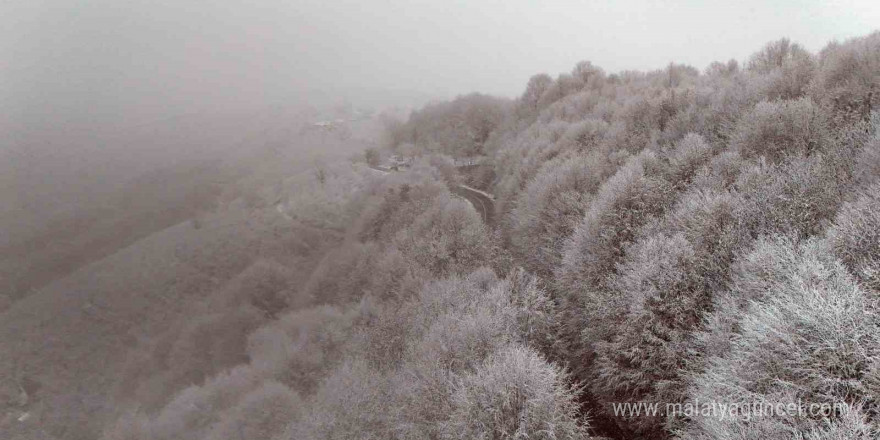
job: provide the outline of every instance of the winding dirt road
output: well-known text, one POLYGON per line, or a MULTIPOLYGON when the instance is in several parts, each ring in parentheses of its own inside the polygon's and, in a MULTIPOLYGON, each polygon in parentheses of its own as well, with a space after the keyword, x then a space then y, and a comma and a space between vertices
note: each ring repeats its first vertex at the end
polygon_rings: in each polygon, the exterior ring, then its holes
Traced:
POLYGON ((494 226, 494 202, 488 194, 465 185, 459 185, 450 189, 453 193, 467 200, 481 216, 485 224, 490 227, 494 226))
MULTIPOLYGON (((470 187, 466 185, 458 185, 449 189, 452 193, 467 200, 481 216, 485 224, 491 228, 494 224, 494 201, 491 195, 482 191, 470 187)), ((371 169, 384 174, 390 173, 390 170, 378 167, 370 166, 371 169)))

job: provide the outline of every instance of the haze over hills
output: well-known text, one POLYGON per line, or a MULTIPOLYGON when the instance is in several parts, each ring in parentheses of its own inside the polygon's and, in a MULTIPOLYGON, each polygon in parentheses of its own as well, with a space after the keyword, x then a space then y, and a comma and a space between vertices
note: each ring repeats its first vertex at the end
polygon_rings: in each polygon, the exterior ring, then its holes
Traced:
POLYGON ((270 440, 428 439, 641 440, 875 440, 880 437, 880 86, 880 9, 866 1, 772 3, 749 0, 715 5, 700 1, 444 2, 317 0, 97 0, 91 1, 11 0, 0 3, 0 440, 270 440))
POLYGON ((136 122, 118 129, 47 130, 17 138, 15 131, 7 132, 2 169, 4 209, 0 221, 6 232, 0 244, 3 256, 0 271, 12 297, 18 297, 95 258, 111 253, 119 246, 186 219, 209 206, 222 189, 260 170, 264 180, 283 177, 277 173, 296 173, 314 165, 319 158, 330 160, 364 149, 368 140, 374 143, 381 125, 375 118, 385 109, 402 113, 425 98, 360 90, 340 95, 314 90, 291 97, 292 105, 265 105, 252 110, 243 105, 136 122), (318 134, 301 134, 303 126, 323 119, 354 118, 354 108, 370 112, 369 119, 347 122, 355 138, 345 148, 332 138, 323 144, 318 134), (275 174, 267 173, 266 163, 276 166, 275 174))
POLYGON ((9 288, 4 294, 14 302, 3 304, 0 337, 4 387, 12 383, 31 383, 29 408, 50 426, 65 427, 60 437, 88 435, 101 427, 112 408, 110 397, 118 374, 93 374, 99 370, 121 372, 130 349, 153 342, 157 335, 180 324, 182 315, 198 307, 200 300, 260 258, 271 258, 291 264, 292 276, 305 277, 334 235, 291 220, 274 209, 280 185, 296 185, 304 172, 362 156, 363 150, 375 143, 382 126, 377 116, 340 123, 349 131, 345 134, 307 130, 315 120, 352 116, 338 113, 351 107, 350 101, 343 100, 326 110, 270 108, 243 118, 214 119, 212 125, 197 117, 184 117, 143 126, 115 138, 186 147, 213 138, 215 150, 186 156, 175 156, 173 146, 166 151, 150 151, 152 161, 100 155, 114 165, 102 177, 87 164, 85 178, 101 190, 82 185, 65 193, 63 188, 47 187, 45 193, 26 193, 41 207, 51 198, 69 199, 70 207, 46 214, 49 219, 25 223, 27 234, 11 236, 3 248, 2 273, 9 288), (210 131, 230 133, 226 138, 210 131))

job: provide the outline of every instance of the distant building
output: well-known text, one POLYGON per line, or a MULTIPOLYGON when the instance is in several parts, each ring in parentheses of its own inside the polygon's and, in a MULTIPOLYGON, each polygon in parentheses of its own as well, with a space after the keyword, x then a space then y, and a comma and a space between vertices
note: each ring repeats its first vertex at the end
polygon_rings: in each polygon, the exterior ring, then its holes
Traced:
POLYGON ((389 168, 393 170, 397 170, 405 168, 409 168, 412 164, 412 158, 405 157, 398 155, 392 155, 389 159, 389 168))
POLYGON ((454 158, 454 163, 456 167, 469 166, 480 165, 487 162, 487 156, 471 156, 469 157, 454 158))
POLYGON ((345 119, 336 119, 334 120, 326 120, 304 124, 300 130, 300 135, 303 135, 311 133, 319 133, 323 135, 331 134, 332 133, 342 139, 348 139, 353 134, 345 119))

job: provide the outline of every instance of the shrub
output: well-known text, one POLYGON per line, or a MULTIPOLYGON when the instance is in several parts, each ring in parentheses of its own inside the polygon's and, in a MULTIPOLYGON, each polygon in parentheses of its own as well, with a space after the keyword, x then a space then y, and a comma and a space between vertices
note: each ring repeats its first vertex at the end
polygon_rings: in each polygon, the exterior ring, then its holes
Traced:
POLYGON ((693 180, 694 187, 722 191, 727 190, 738 178, 743 169, 748 163, 738 152, 728 150, 722 152, 711 158, 707 165, 703 168, 698 170, 693 180))
MULTIPOLYGON (((695 175, 697 167, 711 156, 708 145, 697 135, 689 135, 674 146, 664 162, 648 151, 634 158, 603 184, 584 218, 566 244, 563 261, 557 273, 557 290, 562 293, 563 311, 566 315, 565 334, 571 344, 585 346, 579 352, 589 353, 589 346, 598 341, 607 341, 614 334, 617 321, 626 309, 623 297, 614 293, 607 281, 614 276, 617 265, 624 257, 627 247, 638 238, 639 231, 648 223, 664 214, 681 190, 686 187, 695 175)), ((587 362, 579 358, 575 371, 578 375, 587 362)))
POLYGON ((561 253, 564 240, 569 237, 586 212, 593 195, 613 168, 601 155, 594 154, 589 156, 576 156, 547 162, 518 198, 514 209, 510 214, 511 232, 511 240, 521 258, 526 261, 529 269, 548 277, 561 260, 561 253))
POLYGON ((795 99, 804 95, 814 75, 816 68, 816 63, 812 55, 799 45, 784 38, 766 45, 764 49, 753 55, 750 59, 748 65, 749 70, 765 76, 767 87, 766 95, 769 100, 782 99, 795 99))
POLYGON ((208 440, 248 439, 271 439, 285 430, 290 423, 294 423, 303 410, 303 403, 299 395, 280 383, 270 381, 264 383, 258 388, 245 395, 239 403, 227 411, 210 431, 206 438, 208 440))
POLYGON ((854 201, 845 203, 836 216, 833 227, 828 231, 828 239, 834 252, 861 281, 874 290, 880 290, 880 227, 880 182, 857 192, 857 197, 854 201))
POLYGON ((272 377, 302 394, 308 394, 314 391, 322 379, 330 372, 341 359, 344 345, 352 337, 352 329, 357 316, 354 310, 345 311, 329 306, 320 307, 292 312, 252 333, 248 339, 247 353, 250 357, 253 369, 265 377, 272 377))
POLYGON ((402 126, 394 128, 395 132, 391 137, 397 143, 390 146, 395 147, 400 143, 409 142, 424 150, 446 154, 457 157, 466 157, 481 154, 484 145, 492 131, 501 124, 510 106, 509 100, 474 93, 457 97, 453 101, 433 103, 411 114, 408 121, 402 126))
MULTIPOLYGON (((429 438, 437 436, 440 423, 448 417, 453 378, 462 371, 471 369, 480 364, 484 358, 513 337, 512 326, 505 318, 504 310, 509 309, 492 291, 498 281, 494 274, 487 270, 479 270, 465 277, 455 276, 428 283, 394 315, 386 318, 392 320, 403 318, 401 358, 397 372, 391 377, 390 400, 400 409, 395 415, 400 438, 429 438)), ((380 345, 382 341, 368 340, 364 344, 368 347, 380 345)), ((386 332, 371 332, 370 337, 382 337, 386 332)))
POLYGON ((515 336, 510 324, 503 314, 498 313, 487 304, 476 306, 474 310, 466 311, 452 310, 434 319, 432 323, 421 338, 412 341, 408 349, 410 359, 418 359, 418 363, 427 362, 449 371, 459 371, 473 368, 500 346, 512 340, 515 336))
POLYGON ((456 384, 452 401, 452 411, 443 427, 443 439, 472 439, 479 438, 512 439, 524 438, 537 439, 586 439, 586 428, 579 423, 577 393, 567 384, 564 372, 548 363, 532 350, 514 345, 501 349, 472 373, 465 376, 456 384))
POLYGON ((834 109, 837 116, 843 120, 867 119, 871 110, 880 107, 880 55, 880 32, 875 32, 867 36, 850 40, 842 44, 832 43, 821 51, 818 71, 810 87, 810 93, 823 105, 834 109))
POLYGON ((779 235, 761 237, 753 245, 745 246, 751 241, 745 241, 734 262, 730 265, 729 274, 725 276, 729 287, 716 289, 712 299, 713 303, 712 312, 705 317, 702 330, 696 333, 692 351, 699 356, 685 369, 684 374, 692 375, 705 370, 710 359, 726 355, 730 349, 731 343, 740 332, 740 320, 751 302, 761 302, 766 295, 772 294, 777 285, 786 283, 792 276, 797 276, 804 255, 828 265, 836 264, 834 257, 827 250, 824 243, 813 239, 802 243, 794 236, 779 235))
POLYGON ((247 361, 246 343, 248 334, 266 320, 258 311, 252 308, 243 308, 225 313, 207 315, 199 317, 185 327, 174 343, 169 354, 168 365, 171 373, 180 384, 197 384, 215 373, 247 361))
POLYGON ((868 141, 855 162, 853 172, 854 176, 861 185, 868 185, 877 180, 880 175, 880 134, 876 134, 873 138, 868 141))
POLYGON ((821 233, 833 218, 844 197, 848 182, 847 176, 837 175, 821 155, 812 157, 793 157, 783 163, 769 166, 762 162, 745 170, 734 185, 737 191, 736 217, 743 225, 743 233, 755 238, 765 234, 795 234, 805 237, 821 233))
POLYGON ((805 50, 797 44, 792 42, 786 38, 769 43, 761 50, 752 55, 749 60, 747 65, 748 69, 759 73, 766 74, 784 66, 786 62, 800 55, 805 50))
POLYGON ((345 440, 356 438, 385 438, 392 432, 394 412, 390 410, 393 402, 389 394, 387 378, 364 363, 356 361, 347 361, 334 370, 322 383, 316 394, 309 401, 309 409, 298 422, 290 425, 282 438, 297 439, 303 438, 310 439, 345 440))
MULTIPOLYGON (((617 323, 616 334, 610 342, 597 344, 596 377, 590 384, 595 397, 605 402, 650 401, 659 403, 680 401, 682 397, 682 384, 678 374, 686 360, 692 332, 699 326, 702 315, 709 309, 711 295, 703 286, 702 274, 697 263, 698 256, 685 237, 680 234, 669 237, 661 234, 640 242, 629 250, 627 260, 618 268, 619 276, 615 281, 617 294, 624 296, 629 308, 623 319, 617 323)), ((629 429, 636 428, 662 436, 658 420, 647 417, 620 420, 629 429)))
POLYGON ((384 300, 393 299, 404 299, 413 295, 422 285, 426 279, 431 279, 432 275, 428 268, 422 267, 409 255, 407 255, 395 245, 391 244, 379 255, 375 257, 377 259, 371 267, 372 271, 361 286, 365 294, 375 298, 384 300))
POLYGON ((680 190, 690 183, 693 178, 696 174, 713 155, 713 149, 706 142, 702 136, 694 133, 688 133, 681 139, 676 142, 673 147, 666 151, 665 159, 669 164, 661 171, 664 178, 672 183, 674 189, 680 190))
POLYGON ((426 168, 421 164, 415 164, 423 167, 398 175, 390 176, 381 184, 369 189, 350 205, 354 207, 361 207, 355 223, 351 228, 362 242, 387 240, 398 231, 411 223, 415 217, 422 213, 426 207, 431 205, 435 197, 448 192, 445 185, 432 175, 434 168, 426 168))
POLYGON ((491 246, 485 224, 471 205, 466 201, 447 197, 437 197, 426 210, 414 220, 410 227, 397 232, 393 240, 394 245, 411 261, 427 269, 435 276, 443 276, 456 272, 463 272, 486 263, 490 255, 491 246))
POLYGON ((248 366, 241 366, 221 373, 207 381, 203 386, 191 386, 178 393, 152 420, 149 428, 155 437, 163 440, 201 438, 211 426, 220 421, 224 410, 230 408, 238 402, 240 398, 259 385, 261 378, 248 366))
POLYGON ((544 353, 550 352, 555 345, 558 320, 558 313, 556 305, 545 290, 540 287, 538 278, 519 268, 511 271, 505 279, 494 288, 503 296, 513 309, 512 313, 518 341, 524 344, 537 349, 544 353))
POLYGON ((548 75, 543 73, 534 75, 530 78, 523 94, 520 98, 518 104, 522 118, 536 117, 539 110, 538 103, 541 97, 552 84, 554 80, 548 75))
POLYGON ((635 154, 644 149, 654 145, 660 133, 661 106, 659 100, 638 95, 628 98, 616 119, 621 124, 613 124, 609 134, 613 135, 616 133, 616 138, 613 142, 614 150, 619 149, 635 154))
POLYGON ((283 310, 291 306, 301 307, 307 304, 308 299, 297 296, 293 291, 293 278, 291 270, 272 260, 259 259, 225 285, 219 294, 224 306, 233 309, 250 306, 260 311, 269 318, 273 318, 283 310))
POLYGON ((499 181, 495 186, 496 204, 496 211, 505 214, 513 208, 513 203, 518 195, 546 162, 562 154, 567 150, 584 149, 578 142, 578 127, 562 121, 555 120, 548 123, 538 122, 506 143, 501 151, 496 155, 495 166, 499 181))
POLYGON ((823 148, 829 141, 827 120, 821 109, 809 97, 796 100, 758 103, 752 110, 739 119, 731 136, 731 147, 739 152, 745 157, 756 157, 763 156, 772 162, 777 162, 786 156, 796 154, 810 154, 823 148))
POLYGON ((410 302, 380 301, 372 297, 365 297, 360 306, 363 324, 356 329, 346 347, 346 352, 349 356, 363 359, 371 368, 381 371, 389 371, 399 367, 404 359, 409 341, 413 338, 414 326, 420 310, 410 302))
POLYGON ((695 252, 694 266, 689 270, 701 274, 705 282, 705 289, 713 290, 725 284, 729 266, 737 251, 751 244, 751 237, 743 233, 743 225, 736 213, 739 202, 737 195, 723 189, 717 189, 711 186, 705 187, 696 184, 683 194, 672 209, 656 224, 645 228, 643 235, 647 240, 652 234, 683 235, 695 252))
MULTIPOLYGON (((797 247, 775 251, 785 259, 770 266, 783 273, 768 277, 760 272, 756 275, 760 281, 744 283, 757 289, 758 298, 749 301, 746 311, 736 327, 737 337, 731 339, 729 351, 709 360, 707 369, 693 378, 694 387, 689 397, 693 400, 729 402, 743 404, 757 401, 786 403, 800 401, 832 404, 842 402, 855 406, 877 393, 877 357, 880 352, 880 336, 878 316, 875 305, 847 272, 842 264, 829 256, 825 246, 815 243, 807 243, 797 247)), ((727 438, 743 430, 741 423, 701 417, 693 420, 687 430, 693 438, 727 438)), ((822 422, 821 418, 782 417, 770 420, 771 425, 763 433, 808 432, 814 422, 822 422)), ((782 240, 778 246, 796 246, 782 240)), ((765 267, 749 265, 763 272, 765 267)), ((839 420, 832 414, 831 421, 839 420)))
POLYGON ((558 280, 563 291, 575 293, 604 287, 605 276, 613 270, 616 263, 623 254, 624 247, 635 235, 636 231, 658 208, 664 198, 662 181, 653 180, 646 173, 646 165, 655 163, 658 159, 652 153, 644 153, 631 160, 614 175, 603 184, 586 214, 565 246, 562 266, 558 275, 558 280))
POLYGON ((302 289, 303 295, 309 298, 313 298, 316 303, 323 304, 341 304, 359 299, 363 293, 366 281, 370 279, 373 270, 375 254, 379 252, 380 246, 374 243, 364 244, 355 242, 345 244, 327 254, 322 260, 302 289))

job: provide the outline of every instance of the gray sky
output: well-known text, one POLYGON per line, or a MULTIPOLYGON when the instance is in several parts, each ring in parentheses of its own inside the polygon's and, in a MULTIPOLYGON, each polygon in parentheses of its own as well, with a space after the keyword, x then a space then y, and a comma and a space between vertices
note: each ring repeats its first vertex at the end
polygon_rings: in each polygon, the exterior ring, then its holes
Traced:
MULTIPOLYGON (((510 96, 520 95, 530 75, 541 72, 556 74, 570 71, 577 61, 588 60, 610 72, 626 69, 657 69, 674 60, 702 68, 713 60, 744 59, 768 41, 787 36, 816 52, 830 40, 867 34, 880 24, 880 0, 806 1, 584 1, 580 2, 456 0, 0 0, 0 197, 7 208, 9 196, 28 209, 52 207, 42 196, 108 187, 143 168, 237 148, 241 133, 276 105, 295 107, 306 101, 301 90, 310 88, 309 101, 347 99, 354 103, 368 95, 392 101, 420 97, 447 98, 474 91, 510 96)), ((286 112, 264 125, 290 124, 286 112)), ((55 198, 76 201, 74 196, 55 198)))
POLYGON ((302 1, 288 10, 301 21, 300 35, 316 43, 302 46, 303 53, 320 62, 322 76, 332 78, 354 71, 373 82, 447 94, 480 91, 511 96, 521 93, 528 78, 536 72, 566 73, 580 60, 589 60, 609 71, 663 68, 669 61, 684 62, 702 68, 714 60, 743 59, 769 41, 787 36, 816 52, 831 39, 844 39, 880 29, 880 2, 872 0, 818 1, 554 1, 511 0, 503 1, 389 1, 365 2, 302 1), (328 60, 324 53, 339 54, 328 60))
POLYGON ((61 114, 69 124, 152 117, 201 105, 233 105, 277 99, 293 88, 355 87, 410 90, 443 97, 475 91, 511 96, 519 95, 531 74, 568 72, 578 60, 589 60, 608 71, 661 68, 672 60, 703 68, 712 60, 743 59, 769 41, 786 35, 815 52, 830 40, 862 35, 880 27, 880 3, 875 0, 809 1, 544 1, 262 0, 4 0, 0 2, 0 115, 19 123, 61 114))

